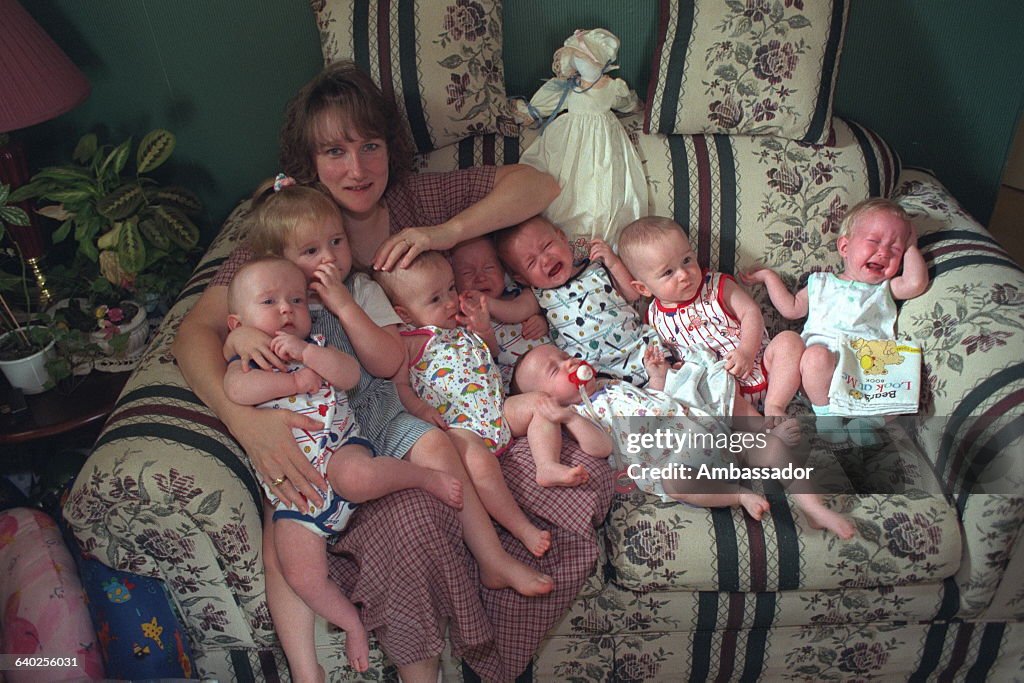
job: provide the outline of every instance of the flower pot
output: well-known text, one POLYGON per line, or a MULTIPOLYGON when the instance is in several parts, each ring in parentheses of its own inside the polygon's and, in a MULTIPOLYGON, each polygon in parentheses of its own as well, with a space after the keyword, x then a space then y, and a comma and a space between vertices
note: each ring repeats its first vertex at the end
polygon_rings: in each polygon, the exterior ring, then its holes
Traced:
MULTIPOLYGON (((52 387, 54 383, 46 367, 46 362, 54 357, 54 342, 52 339, 45 348, 27 357, 11 360, 0 360, 0 367, 10 384, 14 387, 20 389, 26 394, 38 394, 52 387)), ((0 336, 0 343, 11 335, 16 334, 15 330, 0 336)))
MULTIPOLYGON (((123 321, 117 324, 118 334, 128 334, 128 341, 123 356, 131 357, 143 349, 148 338, 149 330, 147 323, 147 312, 144 306, 137 302, 132 301, 137 310, 131 320, 123 321)), ((90 339, 109 355, 115 354, 108 340, 108 335, 101 331, 93 332, 90 339)))
MULTIPOLYGON (((110 337, 114 334, 128 334, 128 340, 123 354, 118 355, 119 358, 128 358, 141 351, 145 345, 149 334, 149 328, 147 324, 147 313, 145 307, 137 302, 131 302, 136 308, 136 312, 130 320, 121 321, 117 323, 115 328, 116 332, 108 333, 98 329, 89 333, 91 342, 97 345, 105 355, 113 357, 115 352, 110 343, 110 337)), ((73 300, 63 299, 55 304, 49 312, 53 314, 71 305, 73 300)), ((73 299, 75 305, 81 307, 87 303, 85 299, 73 299)), ((99 319, 95 321, 99 326, 99 319)), ((122 305, 130 302, 124 301, 122 305)))

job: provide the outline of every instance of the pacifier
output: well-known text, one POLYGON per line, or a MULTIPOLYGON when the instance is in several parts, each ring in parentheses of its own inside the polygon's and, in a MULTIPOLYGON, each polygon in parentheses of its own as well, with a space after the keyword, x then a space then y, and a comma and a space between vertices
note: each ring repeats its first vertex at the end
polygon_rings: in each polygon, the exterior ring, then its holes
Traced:
POLYGON ((569 372, 569 381, 576 386, 583 390, 587 383, 594 379, 596 373, 593 367, 584 360, 575 369, 569 372))
MULTIPOLYGON (((597 376, 593 367, 585 361, 581 361, 580 365, 570 372, 568 376, 571 383, 578 387, 580 395, 584 404, 597 422, 601 423, 586 391, 587 384, 597 376)), ((638 488, 635 482, 629 475, 616 447, 612 453, 614 476, 614 489, 616 493, 627 494, 638 488)))

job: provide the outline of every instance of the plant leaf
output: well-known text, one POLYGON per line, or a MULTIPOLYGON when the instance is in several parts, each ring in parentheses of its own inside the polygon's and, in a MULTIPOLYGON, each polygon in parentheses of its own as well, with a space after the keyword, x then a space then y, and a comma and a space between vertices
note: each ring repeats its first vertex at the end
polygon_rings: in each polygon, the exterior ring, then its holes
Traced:
POLYGON ((191 191, 182 187, 176 186, 164 187, 166 188, 151 189, 146 191, 147 198, 153 203, 169 205, 174 208, 177 208, 189 215, 196 215, 201 211, 202 205, 198 197, 191 191))
POLYGON ((157 206, 154 213, 162 228, 172 242, 189 250, 197 244, 199 237, 198 227, 182 213, 177 210, 161 206, 157 206))
POLYGON ((145 217, 140 220, 139 225, 140 232, 151 244, 159 249, 168 249, 171 245, 169 237, 161 228, 161 224, 158 220, 151 218, 145 217))
POLYGON ((175 135, 164 129, 154 129, 143 138, 137 151, 136 160, 139 173, 145 173, 154 170, 165 162, 174 150, 175 144, 175 135))
POLYGON ((130 137, 114 149, 109 154, 101 166, 97 175, 103 178, 109 169, 113 176, 118 176, 124 168, 127 162, 131 147, 131 139, 130 137))
POLYGON ((29 216, 23 209, 13 206, 0 206, 0 222, 15 226, 27 226, 29 223, 29 216))
POLYGON ((129 182, 112 191, 97 202, 96 209, 102 215, 112 220, 119 221, 124 220, 137 213, 146 200, 141 187, 136 182, 129 182))
POLYGON ((73 152, 72 158, 77 162, 84 164, 88 163, 95 153, 97 149, 98 143, 97 136, 93 133, 88 133, 80 138, 73 152))
POLYGON ((66 210, 63 204, 55 204, 37 209, 36 213, 55 220, 65 221, 74 216, 66 210))
POLYGON ((118 262, 123 270, 131 274, 137 274, 142 268, 145 262, 145 247, 135 219, 120 223, 119 237, 117 246, 118 262))
MULTIPOLYGON (((72 226, 72 220, 64 220, 57 230, 53 232, 51 238, 52 242, 56 244, 66 239, 72 226)), ((54 207, 46 207, 50 209, 54 207)))

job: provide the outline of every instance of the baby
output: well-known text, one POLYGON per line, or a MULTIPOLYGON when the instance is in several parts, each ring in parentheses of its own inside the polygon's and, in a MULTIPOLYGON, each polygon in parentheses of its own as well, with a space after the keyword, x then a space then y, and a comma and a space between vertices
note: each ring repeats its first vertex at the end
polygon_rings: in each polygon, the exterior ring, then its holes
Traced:
POLYGON ((493 242, 488 235, 461 242, 451 249, 449 253, 454 272, 456 289, 461 295, 476 291, 487 297, 487 306, 492 319, 491 324, 492 338, 480 331, 481 336, 494 354, 507 392, 514 366, 520 357, 535 346, 549 342, 547 321, 539 311, 536 299, 529 289, 522 290, 516 287, 506 287, 506 273, 499 259, 493 242))
MULTIPOLYGON (((578 373, 583 362, 549 344, 529 351, 518 364, 513 381, 516 391, 545 391, 557 401, 596 421, 612 434, 619 452, 635 457, 630 470, 643 472, 643 467, 662 468, 667 464, 683 465, 695 471, 702 464, 721 466, 719 448, 691 447, 683 453, 677 449, 646 449, 639 452, 629 447, 630 437, 637 433, 636 426, 628 423, 626 418, 662 418, 665 426, 695 425, 714 434, 726 429, 715 417, 731 416, 734 425, 752 429, 764 428, 765 422, 749 403, 736 395, 735 382, 720 362, 715 364, 685 363, 683 371, 706 368, 696 400, 680 401, 663 392, 669 371, 668 363, 657 347, 650 347, 644 355, 651 381, 642 389, 621 381, 588 379, 578 373), (699 403, 702 397, 717 397, 709 403, 699 403), (701 418, 693 423, 682 418, 701 418)), ((761 496, 736 485, 729 491, 705 492, 706 483, 680 477, 676 479, 640 478, 636 481, 646 491, 701 507, 741 507, 759 521, 769 509, 768 502, 761 496)), ((794 420, 787 420, 773 427, 761 444, 751 439, 758 447, 746 449, 746 457, 757 467, 785 467, 785 446, 799 442, 799 428, 794 420)), ((824 505, 815 493, 793 493, 792 498, 804 513, 813 528, 824 528, 844 539, 852 538, 855 530, 850 520, 824 505)))
POLYGON ((773 305, 789 320, 807 316, 802 335, 806 348, 800 360, 800 374, 803 388, 817 416, 829 416, 829 389, 836 366, 838 345, 841 335, 869 339, 894 339, 897 313, 895 301, 914 298, 923 293, 928 285, 927 267, 917 244, 916 232, 907 214, 899 205, 889 199, 871 198, 854 206, 843 219, 836 245, 844 264, 843 273, 818 272, 810 274, 806 287, 792 295, 777 272, 767 269, 759 269, 740 277, 745 284, 761 283, 765 285, 773 305))
POLYGON ((410 328, 402 332, 409 360, 393 378, 410 412, 419 413, 415 405, 425 401, 436 416, 439 412, 464 462, 472 482, 490 515, 538 557, 550 549, 550 533, 534 526, 519 507, 505 483, 497 458, 508 446, 512 436, 527 435, 537 470, 537 482, 542 486, 578 486, 590 478, 583 466, 570 467, 560 463, 562 426, 579 442, 583 452, 605 459, 611 451, 611 443, 604 432, 584 418, 565 410, 549 397, 536 394, 505 399, 502 381, 486 343, 472 330, 491 331, 486 298, 483 294, 458 296, 452 267, 440 252, 426 252, 418 256, 407 268, 373 274, 393 303, 395 311, 410 328))
POLYGON ((800 359, 805 345, 795 332, 785 330, 769 341, 760 309, 750 295, 727 274, 702 269, 683 229, 671 219, 653 216, 638 219, 625 228, 619 237, 619 255, 635 278, 631 283, 638 292, 653 299, 648 308, 648 321, 656 330, 661 341, 677 360, 682 360, 685 349, 700 346, 708 348, 717 358, 725 361, 725 369, 736 378, 742 395, 756 407, 763 400, 763 414, 782 418, 800 386, 800 359))
POLYGON ((312 325, 307 300, 306 279, 300 267, 282 258, 263 258, 244 265, 232 280, 228 292, 228 329, 250 326, 272 337, 270 347, 279 358, 289 363, 288 372, 243 369, 240 359, 229 362, 223 384, 227 397, 236 403, 298 411, 324 421, 324 428, 314 433, 293 430, 300 449, 329 483, 321 509, 295 510, 278 498, 275 489, 286 481, 260 482, 274 510, 274 524, 288 524, 287 531, 273 535, 284 579, 311 609, 346 631, 346 654, 352 667, 361 672, 368 667, 368 639, 357 610, 328 575, 326 540, 344 529, 357 503, 410 487, 421 487, 450 505, 460 505, 461 493, 451 494, 460 483, 449 475, 393 458, 373 458, 371 444, 362 438, 344 391, 356 385, 361 371, 355 357, 325 345, 322 336, 308 341, 312 325), (359 490, 367 492, 367 481, 378 488, 354 502, 343 495, 354 478, 360 478, 359 490))
POLYGON ((597 371, 640 386, 649 380, 642 360, 648 343, 657 338, 654 330, 644 324, 631 303, 640 296, 631 283, 633 278, 622 262, 605 242, 595 239, 590 245, 590 259, 575 264, 567 237, 560 229, 541 216, 536 216, 514 227, 499 232, 496 237, 497 251, 502 261, 517 280, 533 287, 540 308, 545 310, 553 343, 570 354, 589 362, 597 371))

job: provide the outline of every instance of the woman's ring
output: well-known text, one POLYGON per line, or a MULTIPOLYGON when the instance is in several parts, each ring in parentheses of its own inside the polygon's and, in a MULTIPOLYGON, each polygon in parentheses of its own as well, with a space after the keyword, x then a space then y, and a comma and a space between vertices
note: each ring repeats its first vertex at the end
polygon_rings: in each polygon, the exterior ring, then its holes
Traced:
POLYGON ((271 486, 275 487, 280 485, 284 483, 287 479, 286 477, 282 476, 281 476, 271 482, 271 486))

